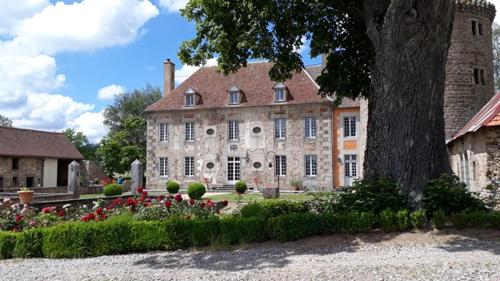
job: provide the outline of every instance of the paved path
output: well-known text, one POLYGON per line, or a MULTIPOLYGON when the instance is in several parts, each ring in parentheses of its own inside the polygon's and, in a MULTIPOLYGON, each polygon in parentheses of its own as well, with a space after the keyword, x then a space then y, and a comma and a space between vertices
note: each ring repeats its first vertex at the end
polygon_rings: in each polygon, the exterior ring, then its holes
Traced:
POLYGON ((244 246, 238 249, 219 251, 212 249, 141 254, 134 254, 118 256, 107 256, 85 259, 60 260, 38 259, 0 261, 0 280, 195 280, 364 280, 368 281, 385 280, 500 280, 500 231, 479 233, 467 232, 438 234, 434 233, 392 234, 370 234, 354 236, 340 235, 307 239, 297 242, 281 244, 274 242, 244 246))

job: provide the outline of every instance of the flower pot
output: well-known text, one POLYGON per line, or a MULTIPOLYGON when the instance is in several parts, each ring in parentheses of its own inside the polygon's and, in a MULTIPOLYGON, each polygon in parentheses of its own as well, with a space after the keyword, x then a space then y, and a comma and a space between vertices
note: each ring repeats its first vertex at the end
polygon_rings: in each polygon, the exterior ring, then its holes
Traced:
POLYGON ((299 191, 300 190, 300 186, 292 186, 293 190, 295 191, 299 191))
POLYGON ((28 204, 32 202, 33 201, 33 197, 34 191, 30 190, 28 191, 19 191, 17 192, 19 197, 20 203, 23 204, 28 204))

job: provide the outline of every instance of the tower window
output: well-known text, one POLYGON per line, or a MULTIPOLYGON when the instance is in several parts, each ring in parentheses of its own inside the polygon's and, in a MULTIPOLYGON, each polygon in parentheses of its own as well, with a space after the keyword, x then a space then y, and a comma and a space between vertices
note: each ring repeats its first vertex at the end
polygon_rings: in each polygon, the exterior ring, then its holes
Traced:
POLYGON ((472 21, 472 32, 473 36, 476 36, 477 34, 477 21, 473 20, 472 21))
POLYGON ((17 158, 13 158, 12 161, 12 170, 18 170, 19 166, 19 159, 17 158))
POLYGON ((471 21, 472 25, 472 32, 473 36, 482 36, 483 34, 483 24, 476 20, 473 20, 471 21))
POLYGON ((485 73, 484 69, 476 68, 474 68, 474 74, 473 72, 474 78, 474 83, 477 85, 485 85, 485 73))

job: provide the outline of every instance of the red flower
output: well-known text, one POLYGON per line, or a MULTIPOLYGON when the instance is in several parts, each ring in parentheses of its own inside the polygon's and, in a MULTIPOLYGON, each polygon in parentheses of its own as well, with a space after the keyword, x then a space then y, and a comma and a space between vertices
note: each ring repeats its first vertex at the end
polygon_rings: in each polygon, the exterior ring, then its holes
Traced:
POLYGON ((225 199, 222 203, 223 206, 226 207, 228 206, 228 201, 226 200, 225 199))
POLYGON ((138 203, 136 199, 135 201, 134 199, 129 197, 127 200, 127 201, 126 205, 129 206, 137 206, 138 203))
POLYGON ((104 212, 101 216, 101 219, 104 220, 108 217, 107 216, 104 212))
POLYGON ((86 222, 87 222, 91 220, 95 220, 96 218, 95 214, 94 213, 90 213, 81 218, 81 221, 86 222))
POLYGON ((147 191, 143 191, 142 194, 144 196, 148 196, 148 192, 147 191))
POLYGON ((16 214, 16 219, 15 217, 16 222, 18 222, 22 220, 23 218, 23 216, 19 214, 16 214))
POLYGON ((208 207, 210 208, 214 206, 214 203, 210 200, 208 200, 207 203, 208 207))
POLYGON ((159 195, 161 196, 157 196, 156 200, 158 201, 158 202, 163 200, 163 196, 159 195))
POLYGON ((56 207, 52 206, 50 207, 46 207, 42 209, 42 213, 48 214, 49 213, 53 213, 51 212, 55 211, 56 207))
POLYGON ((182 202, 183 198, 182 200, 182 195, 180 194, 176 194, 174 197, 175 201, 180 202, 182 202))
POLYGON ((168 201, 165 201, 164 205, 166 206, 164 207, 170 208, 172 204, 173 203, 169 200, 167 200, 168 201))
POLYGON ((143 193, 144 189, 142 186, 138 186, 137 188, 137 192, 140 194, 143 193))
POLYGON ((65 216, 65 212, 64 209, 60 209, 62 210, 58 211, 58 213, 57 213, 59 217, 64 217, 65 216))
POLYGON ((140 198, 140 201, 143 202, 144 202, 145 198, 146 198, 144 194, 142 194, 140 198))
POLYGON ((100 216, 103 214, 103 208, 99 207, 98 209, 97 207, 96 214, 100 216))
POLYGON ((205 208, 206 205, 203 201, 200 205, 200 208, 203 208, 201 209, 205 208))
POLYGON ((195 204, 195 200, 191 198, 189 201, 190 205, 194 205, 195 204))

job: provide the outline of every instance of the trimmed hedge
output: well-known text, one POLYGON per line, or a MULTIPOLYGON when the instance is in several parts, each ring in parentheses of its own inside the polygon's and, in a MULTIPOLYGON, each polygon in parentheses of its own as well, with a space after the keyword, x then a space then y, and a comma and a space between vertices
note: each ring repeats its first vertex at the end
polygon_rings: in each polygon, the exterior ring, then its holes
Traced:
POLYGON ((171 194, 175 194, 179 192, 180 188, 180 184, 174 181, 170 180, 166 182, 166 187, 167 191, 171 194))
POLYGON ((241 208, 240 213, 242 217, 257 217, 266 219, 272 217, 294 213, 304 213, 308 212, 308 208, 304 203, 292 201, 270 199, 259 202, 253 202, 246 205, 241 208))

